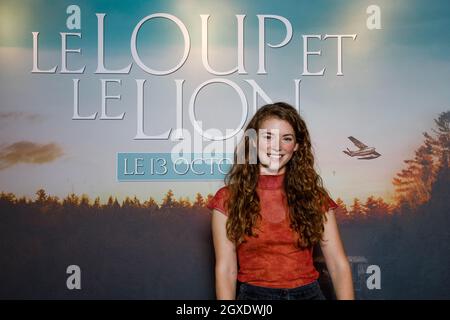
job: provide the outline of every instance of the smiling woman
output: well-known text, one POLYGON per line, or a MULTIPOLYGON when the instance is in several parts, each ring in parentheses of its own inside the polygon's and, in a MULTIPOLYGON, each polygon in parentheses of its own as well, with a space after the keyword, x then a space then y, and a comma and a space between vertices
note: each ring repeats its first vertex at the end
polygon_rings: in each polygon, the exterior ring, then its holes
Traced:
POLYGON ((315 170, 310 138, 305 122, 293 107, 285 103, 276 103, 261 107, 247 125, 246 130, 254 130, 258 132, 256 141, 252 139, 255 135, 245 138, 236 150, 235 158, 244 158, 244 162, 233 164, 225 180, 226 186, 220 189, 207 205, 213 211, 212 226, 214 245, 216 256, 216 294, 218 299, 304 299, 325 299, 317 282, 319 274, 313 264, 312 249, 316 244, 320 244, 338 299, 354 299, 350 266, 341 242, 333 210, 337 205, 329 196, 322 184, 322 180, 315 170), (257 148, 258 159, 256 163, 250 163, 249 156, 251 148, 257 148), (246 156, 238 155, 243 149, 246 156))

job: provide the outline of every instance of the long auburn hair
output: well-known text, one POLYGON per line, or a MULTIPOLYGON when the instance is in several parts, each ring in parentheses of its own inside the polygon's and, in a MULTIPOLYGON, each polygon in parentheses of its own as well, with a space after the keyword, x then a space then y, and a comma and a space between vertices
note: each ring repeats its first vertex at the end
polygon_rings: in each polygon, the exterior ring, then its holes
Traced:
MULTIPOLYGON (((322 180, 314 168, 314 159, 309 132, 304 121, 295 108, 286 103, 279 102, 266 105, 258 110, 246 126, 245 131, 252 130, 258 133, 263 121, 270 118, 276 118, 287 121, 295 131, 295 141, 299 144, 299 148, 294 152, 292 157, 286 165, 284 184, 289 210, 290 228, 298 234, 297 246, 302 249, 312 247, 322 239, 326 218, 324 208, 328 200, 329 195, 323 186, 322 180)), ((242 140, 236 147, 234 154, 234 162, 230 170, 225 177, 225 183, 229 191, 226 204, 228 211, 228 217, 226 227, 227 237, 237 245, 245 241, 246 236, 257 236, 254 231, 260 218, 260 200, 256 190, 260 169, 260 161, 256 155, 256 160, 250 161, 250 148, 258 145, 258 141, 254 141, 255 136, 245 135, 242 140), (245 156, 238 162, 238 153, 245 156)), ((256 134, 256 139, 260 134, 256 134)))

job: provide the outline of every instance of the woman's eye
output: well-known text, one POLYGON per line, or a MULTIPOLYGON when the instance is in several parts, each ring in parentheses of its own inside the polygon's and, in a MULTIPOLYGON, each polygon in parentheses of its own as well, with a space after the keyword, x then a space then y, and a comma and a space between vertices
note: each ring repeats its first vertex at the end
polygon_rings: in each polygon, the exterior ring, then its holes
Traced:
POLYGON ((287 142, 290 142, 294 139, 290 138, 285 138, 284 140, 287 142))

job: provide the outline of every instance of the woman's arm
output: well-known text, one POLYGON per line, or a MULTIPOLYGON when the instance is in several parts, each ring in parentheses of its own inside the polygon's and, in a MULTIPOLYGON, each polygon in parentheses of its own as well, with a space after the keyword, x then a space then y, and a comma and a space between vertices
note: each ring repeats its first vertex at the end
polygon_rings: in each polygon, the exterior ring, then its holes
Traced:
POLYGON ((220 300, 231 300, 235 299, 236 292, 237 270, 237 261, 235 244, 228 239, 226 235, 226 228, 227 216, 215 209, 212 212, 212 230, 216 261, 215 268, 216 297, 220 300))
POLYGON ((333 210, 329 210, 326 214, 327 220, 324 225, 324 234, 323 239, 320 244, 322 252, 324 256, 329 273, 330 273, 337 299, 342 300, 354 300, 354 294, 351 270, 347 257, 344 250, 333 210))

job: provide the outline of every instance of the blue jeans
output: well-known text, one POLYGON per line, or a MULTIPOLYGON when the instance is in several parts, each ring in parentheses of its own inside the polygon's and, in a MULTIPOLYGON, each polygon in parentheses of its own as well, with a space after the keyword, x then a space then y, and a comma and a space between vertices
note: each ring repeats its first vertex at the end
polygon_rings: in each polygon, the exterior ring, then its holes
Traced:
POLYGON ((246 283, 239 283, 239 287, 238 291, 237 300, 326 300, 326 299, 321 290, 317 280, 307 285, 294 288, 287 289, 279 288, 270 288, 266 287, 256 286, 246 283))

